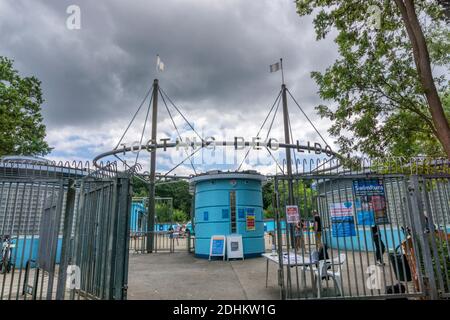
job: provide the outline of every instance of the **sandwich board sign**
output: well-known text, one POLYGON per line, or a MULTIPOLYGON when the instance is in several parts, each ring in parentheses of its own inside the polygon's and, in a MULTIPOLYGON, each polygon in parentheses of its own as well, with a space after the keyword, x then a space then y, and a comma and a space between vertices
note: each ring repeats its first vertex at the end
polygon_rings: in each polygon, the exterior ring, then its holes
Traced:
POLYGON ((287 223, 292 224, 292 223, 296 223, 300 221, 299 217, 299 213, 298 206, 294 205, 287 205, 286 208, 286 215, 287 223))
POLYGON ((226 236, 222 235, 213 235, 212 237, 211 235, 210 245, 210 249, 209 260, 211 260, 211 257, 217 256, 219 257, 223 257, 223 260, 225 260, 225 252, 226 240, 226 236))
POLYGON ((227 260, 239 258, 244 259, 242 235, 236 234, 232 234, 227 237, 227 260))

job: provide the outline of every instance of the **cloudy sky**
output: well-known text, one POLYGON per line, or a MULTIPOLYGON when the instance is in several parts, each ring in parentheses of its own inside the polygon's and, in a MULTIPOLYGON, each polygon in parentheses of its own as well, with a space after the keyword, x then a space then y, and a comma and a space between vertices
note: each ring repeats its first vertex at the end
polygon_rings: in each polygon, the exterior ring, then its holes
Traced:
MULTIPOLYGON (((283 57, 287 86, 330 144, 333 145, 326 131, 329 125, 328 120, 320 120, 313 110, 320 101, 315 83, 310 77, 310 72, 316 70, 322 71, 337 58, 336 49, 332 39, 316 42, 311 18, 297 16, 293 0, 99 0, 93 1, 69 0, 1 0, 0 5, 0 54, 15 60, 15 66, 23 76, 34 75, 41 80, 45 101, 42 111, 47 129, 47 140, 54 150, 48 157, 57 160, 91 160, 95 155, 114 148, 155 78, 159 77, 161 87, 202 135, 214 135, 217 139, 232 140, 235 135, 250 138, 255 136, 280 89, 281 73, 269 73, 269 65, 283 57), (67 29, 67 7, 74 4, 81 9, 81 30, 67 29), (155 67, 157 53, 165 63, 165 72, 157 74, 155 67)), ((321 140, 293 103, 289 101, 290 115, 294 138, 304 142, 321 140)), ((158 137, 176 138, 176 133, 164 105, 160 103, 158 137)), ((139 139, 144 124, 146 108, 143 108, 123 140, 129 144, 139 139)), ((158 171, 164 172, 172 167, 181 156, 173 156, 173 152, 161 155, 158 160, 158 171)), ((264 159, 256 168, 262 171, 275 171, 275 164, 266 152, 250 152, 264 159)), ((282 142, 283 138, 281 111, 280 107, 270 135, 282 142)), ((171 109, 176 123, 185 136, 194 137, 193 133, 188 130, 181 116, 171 109)), ((197 160, 199 171, 217 167, 233 169, 237 164, 225 166, 219 162, 203 165, 197 160)), ((178 167, 177 173, 191 173, 188 161, 185 166, 178 167)), ((150 128, 147 124, 144 141, 150 137, 150 128)), ((148 160, 148 154, 141 154, 144 167, 148 160)), ((242 152, 236 155, 236 163, 240 163, 242 152)), ((278 158, 283 155, 279 152, 273 155, 278 158)))

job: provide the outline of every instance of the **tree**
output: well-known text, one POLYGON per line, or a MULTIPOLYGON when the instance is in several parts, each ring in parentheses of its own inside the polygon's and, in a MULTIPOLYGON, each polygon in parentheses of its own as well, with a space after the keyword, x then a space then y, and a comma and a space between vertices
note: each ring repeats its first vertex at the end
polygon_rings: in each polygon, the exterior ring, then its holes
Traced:
POLYGON ((445 155, 450 159, 450 129, 448 121, 449 117, 445 113, 441 97, 450 88, 447 74, 433 77, 432 68, 449 69, 450 53, 450 31, 445 19, 445 9, 438 1, 422 0, 333 1, 329 0, 296 0, 297 10, 301 16, 315 13, 314 24, 318 40, 324 38, 333 28, 337 30, 336 42, 341 57, 323 73, 313 71, 312 75, 319 87, 319 94, 322 99, 336 101, 336 108, 323 105, 317 107, 319 114, 332 120, 333 124, 329 131, 332 136, 338 137, 337 142, 341 153, 345 154, 359 152, 372 156, 397 155, 412 155, 423 154, 428 150, 434 155, 445 155), (374 7, 379 9, 380 25, 369 23, 374 16, 374 7), (421 148, 425 144, 427 148, 421 148))
POLYGON ((13 61, 5 57, 0 56, 0 156, 9 155, 21 155, 34 156, 39 155, 43 156, 49 153, 51 149, 45 141, 46 130, 41 113, 41 105, 44 101, 42 95, 40 84, 42 83, 35 77, 21 77, 13 67, 13 61))
POLYGON ((185 212, 178 209, 175 209, 173 213, 173 221, 183 223, 187 222, 189 219, 189 215, 185 213, 185 212))
MULTIPOLYGON (((310 182, 300 180, 293 183, 294 203, 298 206, 302 218, 311 218, 314 207, 315 199, 317 195, 317 191, 313 190, 310 182)), ((274 186, 272 181, 270 181, 264 185, 262 189, 263 199, 263 206, 264 218, 274 218, 273 198, 274 194, 274 186)), ((278 195, 281 217, 284 217, 284 207, 288 198, 288 192, 287 181, 281 180, 278 185, 278 195)))
POLYGON ((189 192, 189 182, 180 180, 176 182, 160 184, 156 184, 156 196, 161 197, 169 197, 173 198, 173 205, 174 209, 177 209, 182 211, 189 216, 190 215, 192 196, 189 192))

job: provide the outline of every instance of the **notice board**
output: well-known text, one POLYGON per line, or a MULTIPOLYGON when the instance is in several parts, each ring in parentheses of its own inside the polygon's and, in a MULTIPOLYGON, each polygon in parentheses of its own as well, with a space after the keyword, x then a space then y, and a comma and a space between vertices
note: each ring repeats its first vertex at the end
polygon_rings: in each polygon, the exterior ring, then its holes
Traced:
POLYGON ((227 237, 227 259, 238 259, 240 258, 244 260, 242 235, 236 234, 232 234, 227 237))
POLYGON ((255 231, 256 229, 256 222, 255 209, 253 208, 247 208, 246 217, 246 230, 249 231, 255 231))
POLYGON ((356 235, 355 225, 354 221, 353 212, 353 203, 349 201, 345 202, 330 203, 330 212, 332 227, 332 237, 351 237, 356 235))
POLYGON ((296 223, 300 221, 299 214, 298 206, 294 205, 287 205, 286 208, 286 215, 287 223, 292 224, 292 223, 296 223))
POLYGON ((384 184, 382 179, 360 179, 358 180, 353 180, 353 189, 356 199, 355 204, 357 216, 357 221, 359 225, 367 225, 371 226, 376 224, 379 225, 389 223, 386 206, 385 191, 384 184))

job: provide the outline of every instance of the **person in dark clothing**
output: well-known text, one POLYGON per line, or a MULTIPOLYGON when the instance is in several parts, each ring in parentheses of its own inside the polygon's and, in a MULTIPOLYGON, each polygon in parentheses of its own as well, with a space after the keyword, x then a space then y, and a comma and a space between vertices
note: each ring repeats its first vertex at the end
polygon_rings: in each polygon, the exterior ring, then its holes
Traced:
POLYGON ((315 210, 313 211, 314 215, 314 230, 316 237, 316 248, 320 248, 321 246, 321 236, 322 230, 321 219, 319 213, 315 210))
POLYGON ((328 252, 328 248, 326 244, 322 244, 320 248, 319 249, 318 259, 321 260, 328 260, 329 258, 328 252))
POLYGON ((383 259, 383 255, 385 252, 385 246, 381 238, 379 227, 375 225, 371 227, 373 241, 375 246, 375 250, 376 260, 378 265, 384 265, 383 259))

